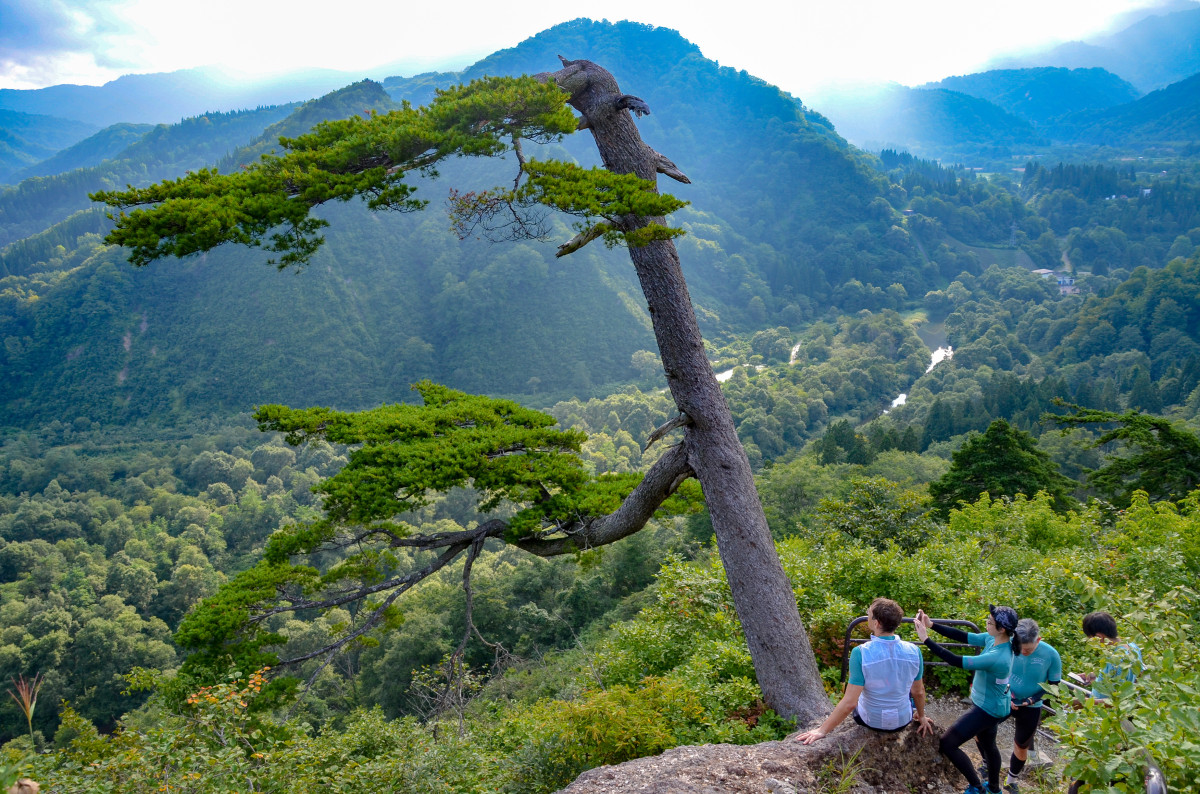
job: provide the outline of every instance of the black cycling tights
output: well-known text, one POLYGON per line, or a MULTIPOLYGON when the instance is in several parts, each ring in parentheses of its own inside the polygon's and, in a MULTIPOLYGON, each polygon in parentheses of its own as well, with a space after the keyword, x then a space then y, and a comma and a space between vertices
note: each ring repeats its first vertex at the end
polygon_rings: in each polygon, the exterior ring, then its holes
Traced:
POLYGON ((971 786, 980 786, 980 780, 968 757, 960 748, 968 739, 974 737, 988 768, 988 787, 993 792, 999 792, 1001 758, 996 742, 998 725, 1006 718, 996 718, 977 706, 973 706, 970 710, 957 720, 942 737, 939 744, 939 750, 963 775, 971 786))

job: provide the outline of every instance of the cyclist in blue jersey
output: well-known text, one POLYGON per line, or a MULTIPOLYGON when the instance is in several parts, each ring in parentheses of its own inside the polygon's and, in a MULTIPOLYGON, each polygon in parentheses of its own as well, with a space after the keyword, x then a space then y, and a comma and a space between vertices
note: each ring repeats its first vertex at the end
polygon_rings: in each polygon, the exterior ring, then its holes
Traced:
POLYGON ((871 641, 853 648, 849 662, 849 680, 843 697, 822 725, 797 736, 795 740, 808 745, 829 734, 851 713, 857 723, 872 730, 887 732, 899 731, 915 720, 920 734, 933 732, 932 722, 924 715, 925 691, 923 680, 924 663, 919 649, 913 644, 896 638, 895 631, 902 621, 904 611, 895 601, 877 597, 867 610, 867 624, 872 633, 871 641))
MULTIPOLYGON (((1120 643, 1116 621, 1110 613, 1103 611, 1096 611, 1085 615, 1082 621, 1083 633, 1090 639, 1097 639, 1108 645, 1113 646, 1112 650, 1118 658, 1116 663, 1112 660, 1113 652, 1099 674, 1087 674, 1083 679, 1092 684, 1091 697, 1102 702, 1109 700, 1114 688, 1120 685, 1120 681, 1135 682, 1144 667, 1140 649, 1132 642, 1120 643)), ((1068 794, 1078 794, 1083 781, 1075 780, 1068 789, 1068 794)))
POLYGON ((1135 682, 1143 667, 1143 663, 1140 648, 1132 642, 1120 643, 1118 636, 1118 631, 1115 620, 1108 612, 1098 611, 1085 615, 1082 621, 1082 627, 1085 634, 1089 639, 1097 639, 1112 647, 1114 653, 1110 653, 1110 657, 1099 674, 1087 677, 1092 685, 1092 697, 1101 700, 1109 699, 1113 687, 1118 686, 1121 680, 1135 682), (1116 661, 1110 658, 1115 655, 1116 661))
POLYGON ((1019 618, 1015 610, 1006 606, 989 606, 989 615, 986 622, 986 633, 970 633, 937 624, 921 609, 914 621, 918 637, 932 653, 952 665, 974 672, 971 689, 972 708, 949 728, 939 741, 939 749, 969 782, 964 794, 984 794, 985 790, 979 776, 960 746, 973 737, 987 765, 988 775, 987 793, 999 794, 1000 755, 996 742, 997 726, 1009 716, 1011 707, 1009 684, 1014 657, 1021 652, 1015 634, 1019 618), (951 640, 982 648, 982 652, 975 656, 960 656, 944 648, 928 636, 930 627, 951 640))
POLYGON ((1016 636, 1020 643, 1020 655, 1014 656, 1010 684, 1011 712, 1015 723, 1014 743, 1005 784, 1007 794, 1017 794, 1020 777, 1034 743, 1035 735, 1043 713, 1042 700, 1047 690, 1042 685, 1057 685, 1062 679, 1062 665, 1059 652, 1041 638, 1039 625, 1032 619, 1022 619, 1017 623, 1016 636))

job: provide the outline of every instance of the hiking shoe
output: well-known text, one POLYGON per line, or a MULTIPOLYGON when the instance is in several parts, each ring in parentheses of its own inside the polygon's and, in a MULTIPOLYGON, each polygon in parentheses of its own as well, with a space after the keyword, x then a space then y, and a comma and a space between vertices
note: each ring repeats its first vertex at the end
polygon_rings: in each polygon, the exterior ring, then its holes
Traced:
POLYGON ((962 794, 985 794, 986 783, 982 786, 968 785, 962 794))
POLYGON ((1011 774, 1008 774, 1003 787, 1004 794, 1019 794, 1019 779, 1011 774))

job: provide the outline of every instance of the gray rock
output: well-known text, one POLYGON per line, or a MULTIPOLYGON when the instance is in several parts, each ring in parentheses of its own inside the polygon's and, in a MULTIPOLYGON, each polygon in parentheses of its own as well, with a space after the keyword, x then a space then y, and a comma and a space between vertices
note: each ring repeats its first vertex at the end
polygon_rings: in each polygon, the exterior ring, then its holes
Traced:
POLYGON ((948 763, 941 763, 937 748, 940 729, 931 737, 919 737, 914 726, 895 734, 874 733, 849 721, 819 742, 806 746, 789 739, 746 746, 716 745, 678 747, 655 756, 590 770, 563 790, 563 794, 785 794, 830 790, 844 773, 849 776, 844 790, 875 794, 909 794, 917 790, 929 794, 946 794, 961 791, 963 784, 958 772, 948 763))

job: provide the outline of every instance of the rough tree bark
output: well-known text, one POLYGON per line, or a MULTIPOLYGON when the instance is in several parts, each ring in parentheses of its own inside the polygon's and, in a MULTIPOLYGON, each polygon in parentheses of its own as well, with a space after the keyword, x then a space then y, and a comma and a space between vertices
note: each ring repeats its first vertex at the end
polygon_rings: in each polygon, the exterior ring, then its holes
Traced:
MULTIPOLYGON (((685 429, 688 462, 702 486, 731 591, 766 702, 779 713, 806 722, 825 715, 829 707, 813 652, 771 537, 747 457, 737 435, 731 415, 706 354, 674 242, 668 239, 629 249, 647 303, 670 391, 679 410, 690 419, 685 429)), ((581 114, 580 127, 591 131, 606 169, 654 181, 660 172, 682 182, 691 181, 670 161, 642 141, 630 111, 641 115, 650 111, 642 100, 622 93, 610 72, 587 60, 569 61, 560 57, 564 68, 537 77, 554 80, 570 96, 569 103, 581 114)), ((630 217, 624 220, 625 232, 654 223, 665 225, 664 218, 630 217)))

